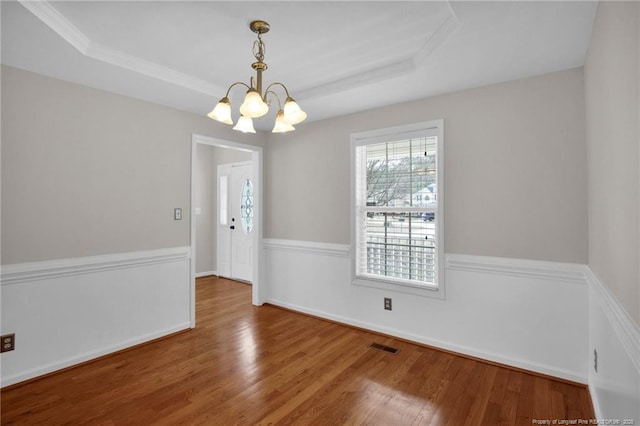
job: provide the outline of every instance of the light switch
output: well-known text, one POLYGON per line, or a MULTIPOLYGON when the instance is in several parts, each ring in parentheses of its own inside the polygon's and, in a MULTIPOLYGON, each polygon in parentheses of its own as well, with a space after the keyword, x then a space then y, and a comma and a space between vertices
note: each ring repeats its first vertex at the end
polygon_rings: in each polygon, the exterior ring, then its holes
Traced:
POLYGON ((195 210, 195 215, 201 215, 202 211, 203 210, 199 207, 196 207, 195 210))
POLYGON ((175 208, 174 211, 174 220, 182 220, 182 208, 175 208))

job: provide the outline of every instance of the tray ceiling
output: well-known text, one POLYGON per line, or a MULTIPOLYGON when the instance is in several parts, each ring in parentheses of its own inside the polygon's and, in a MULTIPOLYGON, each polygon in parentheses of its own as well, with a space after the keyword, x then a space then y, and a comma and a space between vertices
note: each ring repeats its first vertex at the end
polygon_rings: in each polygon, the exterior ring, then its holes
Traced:
MULTIPOLYGON (((309 114, 310 121, 444 93, 576 67, 583 66, 597 4, 593 2, 447 2, 443 1, 385 2, 187 2, 148 1, 144 2, 84 1, 18 2, 2 1, 2 63, 69 81, 166 105, 205 115, 223 94, 230 83, 240 80, 247 82, 252 74, 252 48, 255 35, 247 27, 252 19, 262 19, 271 23, 271 31, 263 36, 266 47, 265 62, 270 66, 264 76, 266 82, 282 81, 309 114)), ((268 127, 273 120, 265 119, 256 122, 258 128, 268 127)), ((235 93, 232 101, 238 106, 242 93, 235 93)))

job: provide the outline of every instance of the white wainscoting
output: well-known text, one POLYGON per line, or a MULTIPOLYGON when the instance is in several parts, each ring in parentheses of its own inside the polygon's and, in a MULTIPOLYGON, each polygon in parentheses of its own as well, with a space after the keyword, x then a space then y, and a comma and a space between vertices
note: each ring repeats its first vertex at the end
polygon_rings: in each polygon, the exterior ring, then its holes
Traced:
POLYGON ((328 319, 481 358, 581 383, 588 383, 588 288, 584 275, 585 265, 448 254, 446 272, 446 299, 442 300, 352 285, 350 246, 283 240, 265 239, 264 243, 268 286, 266 302, 328 319), (393 298, 393 311, 384 311, 383 297, 393 298))
POLYGON ((2 333, 16 333, 16 350, 2 354, 1 386, 6 386, 51 372, 178 331, 190 328, 190 247, 178 247, 167 249, 8 265, 2 266, 2 333))
POLYGON ((623 425, 625 420, 633 419, 636 425, 640 423, 640 331, 616 298, 592 271, 587 267, 587 280, 589 284, 589 351, 590 355, 589 370, 589 387, 597 419, 619 420, 623 425), (594 364, 594 350, 597 350, 598 368, 596 372, 594 364))

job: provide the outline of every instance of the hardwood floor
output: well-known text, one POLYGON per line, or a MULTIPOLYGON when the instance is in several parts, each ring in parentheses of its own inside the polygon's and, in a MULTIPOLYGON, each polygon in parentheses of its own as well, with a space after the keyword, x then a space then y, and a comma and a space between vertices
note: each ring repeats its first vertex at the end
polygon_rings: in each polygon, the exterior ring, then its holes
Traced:
POLYGON ((2 392, 2 424, 103 424, 107 425, 188 424, 365 424, 388 425, 421 424, 446 425, 531 425, 534 419, 592 419, 594 415, 586 388, 481 362, 279 309, 272 306, 252 307, 250 286, 223 279, 210 277, 197 280, 197 327, 193 330, 91 362, 2 392), (401 350, 396 354, 368 347, 376 342, 401 350))

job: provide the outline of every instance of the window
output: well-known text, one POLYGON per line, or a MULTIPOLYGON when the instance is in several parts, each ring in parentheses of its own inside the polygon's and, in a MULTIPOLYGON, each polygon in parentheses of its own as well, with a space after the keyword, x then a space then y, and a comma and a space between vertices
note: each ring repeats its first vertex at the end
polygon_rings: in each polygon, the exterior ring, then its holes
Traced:
POLYGON ((246 179, 242 187, 241 200, 241 216, 242 228, 246 235, 250 235, 252 231, 253 227, 253 185, 250 179, 246 179))
POLYGON ((354 284, 363 285, 430 296, 443 297, 443 230, 442 153, 443 121, 437 121, 354 134, 351 139, 352 153, 353 245, 354 249, 353 264, 354 284))
POLYGON ((220 208, 219 217, 220 225, 228 225, 228 175, 221 175, 219 178, 219 186, 220 184, 219 193, 219 210, 220 208))

